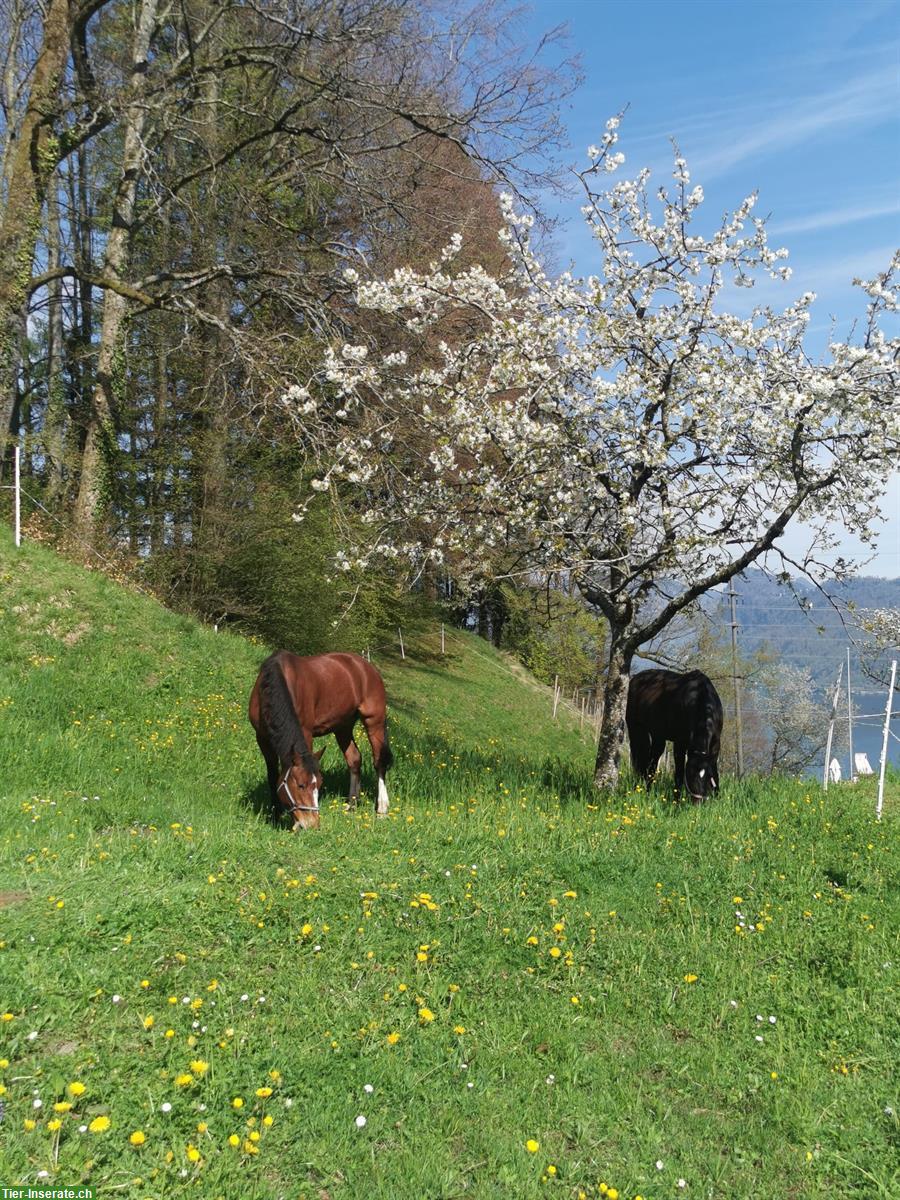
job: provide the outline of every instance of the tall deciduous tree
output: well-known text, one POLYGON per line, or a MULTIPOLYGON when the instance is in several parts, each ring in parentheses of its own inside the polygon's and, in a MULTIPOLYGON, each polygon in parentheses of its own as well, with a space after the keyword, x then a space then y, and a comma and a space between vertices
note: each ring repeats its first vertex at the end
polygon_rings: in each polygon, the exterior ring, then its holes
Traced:
MULTIPOLYGON (((26 98, 15 121, 14 136, 10 136, 10 112, 5 114, 4 130, 7 143, 3 167, 4 201, 0 215, 0 437, 5 441, 10 426, 15 401, 21 342, 24 332, 35 251, 41 231, 43 205, 47 188, 61 155, 54 123, 69 52, 71 24, 69 0, 48 0, 26 98)), ((9 93, 12 85, 5 79, 4 92, 9 93)), ((15 52, 7 45, 7 56, 15 52)))
POLYGON ((676 151, 673 189, 659 189, 657 216, 648 192, 649 171, 602 190, 597 181, 622 163, 614 117, 583 176, 586 218, 597 245, 598 271, 592 278, 548 277, 529 245, 530 218, 512 211, 502 235, 513 267, 498 279, 477 266, 455 272, 456 242, 426 271, 399 269, 389 278, 357 285, 359 305, 398 316, 416 335, 459 309, 476 315, 470 338, 442 346, 439 360, 420 370, 394 349, 387 356, 352 344, 332 351, 307 387, 287 394, 312 417, 316 405, 347 425, 346 435, 329 439, 317 491, 349 480, 365 490, 373 550, 419 563, 452 553, 464 559, 473 580, 488 574, 499 549, 513 545, 535 572, 566 572, 609 623, 609 650, 595 779, 599 787, 616 782, 630 667, 635 653, 700 596, 770 553, 784 557, 781 537, 794 520, 814 528, 806 568, 836 522, 867 539, 881 486, 900 445, 900 412, 896 403, 900 343, 885 336, 879 318, 898 307, 893 287, 900 259, 864 287, 870 300, 858 343, 832 343, 826 360, 814 364, 803 347, 813 296, 807 294, 781 312, 762 305, 743 317, 723 308, 732 288, 750 286, 759 270, 784 278, 786 250, 771 251, 751 196, 710 233, 697 231, 703 198, 676 151))

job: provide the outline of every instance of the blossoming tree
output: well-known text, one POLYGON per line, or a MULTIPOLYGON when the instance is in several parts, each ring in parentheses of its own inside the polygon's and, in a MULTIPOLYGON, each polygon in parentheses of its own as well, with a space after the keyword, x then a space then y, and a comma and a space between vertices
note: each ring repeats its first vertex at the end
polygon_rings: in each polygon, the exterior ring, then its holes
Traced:
POLYGON ((410 339, 455 330, 423 356, 362 346, 335 348, 307 389, 294 388, 285 399, 307 427, 329 431, 315 488, 340 493, 348 481, 363 495, 368 544, 347 547, 343 568, 381 554, 416 565, 451 559, 473 582, 491 574, 494 563, 514 557, 531 575, 565 574, 609 623, 609 652, 595 778, 601 788, 616 782, 630 669, 635 652, 702 595, 757 561, 786 565, 781 538, 792 521, 810 529, 809 552, 793 567, 811 571, 837 524, 868 542, 882 484, 900 445, 900 409, 896 397, 900 344, 884 332, 884 313, 896 313, 899 254, 879 277, 861 284, 869 299, 854 341, 831 343, 824 361, 813 362, 803 345, 814 295, 810 293, 780 312, 762 304, 739 316, 726 306, 762 272, 786 280, 785 250, 771 250, 751 196, 707 234, 699 231, 703 195, 676 149, 674 185, 649 195, 649 171, 601 186, 622 164, 615 117, 582 175, 585 217, 597 245, 598 274, 585 278, 546 273, 529 239, 532 219, 505 205, 508 272, 496 278, 477 266, 454 270, 458 239, 426 271, 399 269, 390 278, 366 282, 347 272, 360 307, 399 318, 410 339))
POLYGON ((883 609, 863 609, 858 612, 857 624, 864 637, 859 646, 860 665, 863 671, 871 680, 886 686, 890 677, 889 661, 900 652, 900 608, 887 608, 883 609))

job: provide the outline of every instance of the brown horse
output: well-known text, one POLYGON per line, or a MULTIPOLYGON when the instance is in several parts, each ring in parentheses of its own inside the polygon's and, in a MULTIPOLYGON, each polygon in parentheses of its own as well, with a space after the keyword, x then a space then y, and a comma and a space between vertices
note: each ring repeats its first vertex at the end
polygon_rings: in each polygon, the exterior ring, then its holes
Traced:
POLYGON ((385 687, 379 672, 360 656, 349 652, 302 657, 287 651, 278 651, 264 661, 251 694, 248 714, 267 767, 273 811, 289 810, 294 818, 294 830, 319 826, 319 794, 323 779, 319 763, 323 751, 312 753, 313 738, 334 733, 350 769, 349 806, 355 807, 359 798, 361 755, 353 737, 356 720, 361 718, 369 740, 378 777, 376 813, 383 817, 389 809, 385 776, 393 760, 387 737, 385 687))

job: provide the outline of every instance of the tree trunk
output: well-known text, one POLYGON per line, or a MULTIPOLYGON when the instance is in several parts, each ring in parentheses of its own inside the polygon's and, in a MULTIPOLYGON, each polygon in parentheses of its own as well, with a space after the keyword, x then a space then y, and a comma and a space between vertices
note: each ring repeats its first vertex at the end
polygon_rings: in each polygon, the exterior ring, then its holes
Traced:
POLYGON ((42 45, 36 60, 28 102, 8 162, 6 204, 0 216, 0 436, 5 446, 15 405, 22 333, 25 326, 34 254, 41 227, 41 216, 47 184, 57 164, 59 149, 52 131, 52 118, 58 106, 59 91, 69 51, 70 17, 68 0, 49 0, 43 25, 42 45))
MULTIPOLYGON (((109 498, 117 446, 115 422, 116 391, 121 389, 123 369, 124 331, 128 301, 111 287, 104 294, 103 313, 95 383, 81 467, 81 477, 74 513, 75 534, 89 544, 93 539, 109 498)), ((112 219, 104 255, 103 274, 111 280, 121 279, 128 260, 130 237, 137 187, 142 168, 143 134, 147 113, 142 94, 150 43, 157 16, 158 0, 142 0, 132 51, 130 102, 125 116, 121 174, 113 208, 112 219)))
MULTIPOLYGON (((68 349, 68 366, 71 383, 71 453, 70 468, 75 468, 83 453, 89 414, 92 373, 93 286, 85 277, 76 279, 72 295, 72 309, 68 349)), ((87 180, 88 170, 88 155, 86 145, 81 145, 67 163, 66 182, 68 208, 73 215, 71 232, 76 262, 88 275, 93 273, 91 234, 93 216, 87 180)))
MULTIPOLYGON (((66 416, 65 385, 63 376, 64 354, 63 295, 61 279, 54 279, 48 285, 47 394, 43 432, 43 444, 45 456, 45 500, 49 508, 54 509, 62 493, 63 481, 66 416)), ((48 268, 52 270, 60 264, 60 234, 59 205, 55 177, 47 192, 48 268)))
POLYGON ((634 650, 621 631, 614 630, 611 624, 610 629, 610 645, 607 671, 603 689, 603 710, 599 732, 595 767, 594 784, 598 789, 609 790, 615 787, 618 781, 620 760, 625 734, 625 716, 631 667, 634 650))

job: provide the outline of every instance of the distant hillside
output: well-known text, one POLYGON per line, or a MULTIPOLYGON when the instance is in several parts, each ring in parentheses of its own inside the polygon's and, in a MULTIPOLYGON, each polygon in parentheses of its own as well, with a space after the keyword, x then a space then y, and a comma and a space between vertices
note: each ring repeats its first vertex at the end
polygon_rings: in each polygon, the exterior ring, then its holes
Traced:
MULTIPOLYGON (((874 577, 860 577, 831 590, 839 606, 832 605, 812 584, 795 581, 793 589, 776 583, 760 571, 750 571, 736 580, 738 633, 740 648, 749 655, 768 644, 788 664, 809 669, 817 686, 824 688, 833 683, 840 662, 844 659, 848 645, 852 647, 851 636, 858 637, 858 632, 845 626, 849 609, 900 607, 900 579, 891 580, 874 577)), ((729 621, 727 600, 717 597, 712 609, 726 630, 729 621)))

